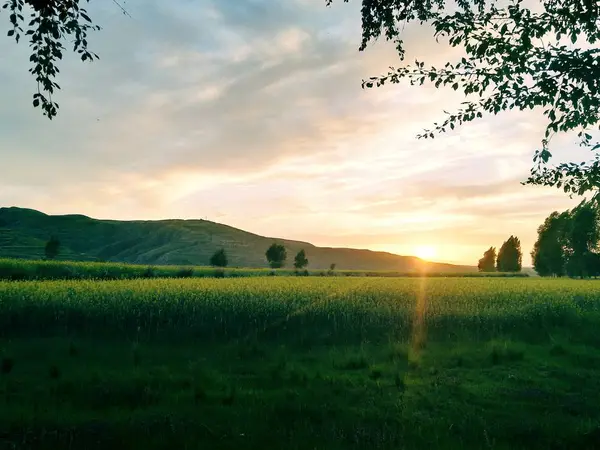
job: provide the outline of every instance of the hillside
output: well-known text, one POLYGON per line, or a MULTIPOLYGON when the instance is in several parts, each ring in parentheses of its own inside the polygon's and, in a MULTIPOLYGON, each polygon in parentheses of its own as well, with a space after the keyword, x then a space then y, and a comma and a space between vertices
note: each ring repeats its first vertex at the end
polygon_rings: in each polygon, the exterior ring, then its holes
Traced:
POLYGON ((231 267, 267 267, 264 252, 273 241, 281 242, 288 250, 288 266, 298 250, 305 249, 312 269, 326 269, 334 262, 339 269, 374 270, 390 270, 408 272, 419 270, 425 265, 428 271, 444 272, 475 271, 474 267, 425 262, 415 257, 359 249, 317 247, 309 243, 260 236, 225 225, 203 220, 118 221, 112 220, 99 220, 80 215, 48 215, 35 210, 12 207, 0 209, 0 257, 38 259, 42 257, 45 243, 51 235, 57 236, 62 243, 60 259, 83 261, 109 261, 157 265, 206 265, 211 255, 219 248, 226 248, 231 267))

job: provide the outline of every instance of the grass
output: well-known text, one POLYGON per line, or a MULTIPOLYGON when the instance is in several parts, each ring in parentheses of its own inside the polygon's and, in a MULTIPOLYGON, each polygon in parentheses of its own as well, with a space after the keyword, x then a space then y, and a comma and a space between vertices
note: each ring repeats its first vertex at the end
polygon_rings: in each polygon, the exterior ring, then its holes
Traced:
POLYGON ((75 448, 155 449, 170 448, 249 449, 267 448, 320 449, 465 449, 593 449, 600 441, 600 354, 598 284, 593 281, 532 279, 437 279, 276 277, 268 278, 89 281, 0 282, 0 447, 26 449, 75 448))
POLYGON ((528 273, 490 273, 468 272, 420 272, 404 273, 395 271, 323 270, 304 270, 296 272, 292 269, 228 268, 222 269, 204 266, 148 266, 132 264, 66 261, 27 260, 23 259, 0 258, 0 280, 22 281, 31 280, 107 280, 150 278, 173 278, 210 277, 221 278, 301 275, 306 276, 384 277, 419 277, 424 275, 432 277, 528 277, 528 273))

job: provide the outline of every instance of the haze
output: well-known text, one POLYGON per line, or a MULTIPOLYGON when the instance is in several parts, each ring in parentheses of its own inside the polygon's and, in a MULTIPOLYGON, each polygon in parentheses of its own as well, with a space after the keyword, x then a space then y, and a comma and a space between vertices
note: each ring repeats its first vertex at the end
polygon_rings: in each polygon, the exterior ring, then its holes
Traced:
MULTIPOLYGON (((367 248, 407 255, 418 254, 437 261, 474 264, 490 245, 499 247, 511 233, 520 237, 527 266, 537 227, 551 211, 568 209, 579 202, 554 189, 520 186, 529 173, 532 153, 542 139, 545 122, 538 113, 510 113, 482 120, 434 140, 416 140, 415 135, 458 105, 462 98, 447 91, 402 85, 362 91, 361 80, 399 63, 392 46, 381 43, 359 54, 360 28, 358 2, 326 8, 324 0, 267 1, 131 0, 125 4, 132 18, 124 16, 112 2, 91 2, 89 12, 103 30, 91 35, 90 46, 102 59, 92 64, 82 64, 69 54, 61 66, 60 115, 51 123, 30 105, 35 82, 27 72, 29 48, 5 38, 0 41, 0 205, 34 208, 50 214, 78 213, 104 219, 206 218, 264 235, 308 241, 316 245, 367 248)), ((418 57, 434 65, 447 60, 449 47, 434 42, 428 29, 406 28, 407 61, 418 57)), ((552 143, 558 157, 575 147, 573 136, 556 137, 552 143)), ((5 36, 8 20, 2 20, 0 34, 5 36)))

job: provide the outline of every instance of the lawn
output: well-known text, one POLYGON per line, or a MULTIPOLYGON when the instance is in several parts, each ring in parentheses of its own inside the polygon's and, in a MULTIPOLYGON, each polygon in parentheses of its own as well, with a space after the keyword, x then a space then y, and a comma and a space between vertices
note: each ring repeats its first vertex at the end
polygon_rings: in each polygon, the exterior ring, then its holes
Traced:
POLYGON ((294 277, 269 278, 0 282, 0 449, 130 449, 252 449, 275 448, 298 449, 592 449, 600 446, 600 282, 555 279, 294 277))

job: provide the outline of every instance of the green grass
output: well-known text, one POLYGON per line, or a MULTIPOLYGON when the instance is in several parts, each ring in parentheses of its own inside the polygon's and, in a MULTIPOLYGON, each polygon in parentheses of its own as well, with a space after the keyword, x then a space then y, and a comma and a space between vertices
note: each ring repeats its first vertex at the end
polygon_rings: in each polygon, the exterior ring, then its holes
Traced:
POLYGON ((275 276, 288 276, 292 275, 305 276, 386 277, 419 277, 423 275, 431 277, 528 277, 526 273, 437 272, 403 273, 394 271, 322 270, 304 270, 296 271, 292 269, 230 268, 223 269, 203 266, 148 266, 132 264, 67 261, 52 261, 0 258, 0 280, 22 281, 27 280, 108 280, 150 278, 171 278, 212 277, 221 278, 275 276))
POLYGON ((425 278, 421 279, 277 277, 264 278, 102 281, 0 282, 0 448, 38 449, 71 448, 155 449, 170 448, 252 449, 273 448, 312 449, 465 449, 596 449, 600 435, 600 307, 597 281, 530 279, 425 278))
POLYGON ((286 275, 294 274, 294 270, 283 270, 231 268, 222 269, 203 266, 150 266, 133 264, 67 261, 28 260, 22 259, 0 259, 0 279, 15 281, 34 280, 109 280, 151 278, 231 277, 264 276, 270 276, 275 274, 286 275))

